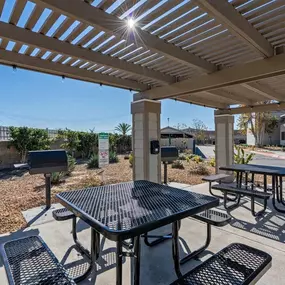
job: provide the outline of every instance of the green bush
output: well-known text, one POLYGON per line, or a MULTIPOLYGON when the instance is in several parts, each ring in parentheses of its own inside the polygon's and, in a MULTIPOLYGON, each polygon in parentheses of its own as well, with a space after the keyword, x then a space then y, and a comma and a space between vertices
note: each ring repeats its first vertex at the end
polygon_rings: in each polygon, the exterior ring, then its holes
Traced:
POLYGON ((51 175, 51 184, 54 185, 61 184, 59 183, 63 182, 63 177, 62 172, 53 172, 51 175))
POLYGON ((211 167, 215 167, 216 163, 215 161, 215 157, 213 157, 209 160, 209 164, 211 167))
POLYGON ((130 167, 133 167, 133 154, 131 154, 130 153, 129 158, 130 167))
POLYGON ((196 155, 192 157, 191 160, 197 163, 197 164, 203 162, 204 160, 201 156, 197 155, 196 155))
POLYGON ((93 154, 88 161, 87 166, 87 168, 98 168, 99 166, 99 161, 98 156, 97 154, 93 154))
POLYGON ((174 161, 172 164, 172 168, 177 169, 184 169, 184 166, 182 162, 178 160, 174 161))
POLYGON ((118 163, 119 161, 119 159, 116 152, 110 152, 109 155, 109 163, 118 163))

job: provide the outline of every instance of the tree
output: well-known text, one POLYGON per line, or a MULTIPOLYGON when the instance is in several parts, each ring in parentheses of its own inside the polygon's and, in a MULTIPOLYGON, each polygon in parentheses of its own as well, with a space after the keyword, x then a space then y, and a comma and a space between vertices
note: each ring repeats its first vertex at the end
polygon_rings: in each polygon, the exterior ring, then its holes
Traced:
POLYGON ((125 136, 131 129, 131 125, 130 125, 126 123, 121 123, 115 128, 115 132, 116 131, 120 133, 125 136))
POLYGON ((50 148, 51 140, 49 139, 48 132, 45 130, 41 129, 37 129, 25 127, 9 127, 9 131, 11 139, 10 140, 8 147, 9 148, 13 146, 19 153, 21 157, 21 162, 25 162, 26 160, 27 155, 28 151, 37 150, 45 150, 50 148))
POLYGON ((198 119, 193 119, 192 124, 193 131, 195 135, 195 137, 197 141, 197 143, 204 143, 205 141, 206 135, 207 135, 206 131, 208 130, 207 126, 204 123, 204 122, 198 119))
POLYGON ((97 153, 98 145, 98 134, 95 133, 94 130, 90 130, 89 132, 79 132, 78 135, 79 142, 76 148, 77 151, 81 153, 82 158, 90 158, 92 154, 97 153))
POLYGON ((58 138, 60 139, 64 139, 64 143, 60 146, 63 148, 69 151, 69 152, 74 158, 74 154, 77 149, 78 149, 80 142, 78 135, 79 132, 74 131, 67 129, 63 130, 59 130, 58 133, 58 138))
POLYGON ((238 127, 244 135, 246 135, 248 128, 250 132, 251 132, 255 139, 255 143, 258 147, 259 146, 263 145, 264 134, 269 134, 271 133, 277 128, 278 124, 278 120, 276 116, 269 112, 260 112, 258 113, 241 114, 238 119, 238 127))

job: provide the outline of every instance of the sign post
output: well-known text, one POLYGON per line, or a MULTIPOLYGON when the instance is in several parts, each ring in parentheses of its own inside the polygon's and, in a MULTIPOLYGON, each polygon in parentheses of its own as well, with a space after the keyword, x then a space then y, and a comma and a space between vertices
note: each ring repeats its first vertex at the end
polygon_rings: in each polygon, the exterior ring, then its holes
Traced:
POLYGON ((109 164, 109 134, 107 133, 99 133, 99 155, 98 153, 99 161, 99 168, 100 168, 109 164))

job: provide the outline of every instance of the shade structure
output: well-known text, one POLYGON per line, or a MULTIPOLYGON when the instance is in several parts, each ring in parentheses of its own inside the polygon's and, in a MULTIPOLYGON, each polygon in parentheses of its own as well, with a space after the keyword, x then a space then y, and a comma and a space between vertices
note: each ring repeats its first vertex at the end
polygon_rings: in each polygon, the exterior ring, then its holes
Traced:
POLYGON ((285 56, 284 52, 285 38, 285 2, 281 0, 257 0, 253 1, 243 0, 179 0, 175 1, 165 0, 97 0, 93 1, 71 0, 0 0, 0 63, 61 76, 138 91, 136 99, 144 98, 157 100, 169 98, 228 111, 238 104, 252 108, 264 101, 281 102, 285 101, 285 56))

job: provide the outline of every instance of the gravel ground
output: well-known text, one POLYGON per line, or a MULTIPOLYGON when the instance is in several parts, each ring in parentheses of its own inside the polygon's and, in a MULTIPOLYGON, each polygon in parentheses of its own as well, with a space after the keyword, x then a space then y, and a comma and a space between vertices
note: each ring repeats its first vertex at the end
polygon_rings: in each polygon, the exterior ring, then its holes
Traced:
MULTIPOLYGON (((31 176, 27 171, 19 171, 0 172, 0 234, 3 233, 15 231, 26 226, 26 223, 20 211, 46 204, 45 203, 45 183, 43 175, 35 175, 31 176)), ((115 164, 111 164, 105 168, 103 172, 99 169, 90 170, 86 168, 86 164, 78 164, 70 177, 66 178, 65 182, 52 187, 52 202, 56 202, 55 194, 63 191, 82 188, 92 186, 122 182, 132 180, 132 169, 129 164, 129 161, 120 156, 120 162, 115 164)), ((201 178, 205 175, 191 175, 189 163, 183 162, 185 169, 173 169, 168 165, 168 180, 171 182, 177 182, 195 185, 201 183, 201 178)), ((210 174, 214 172, 214 169, 209 167, 210 174)))

